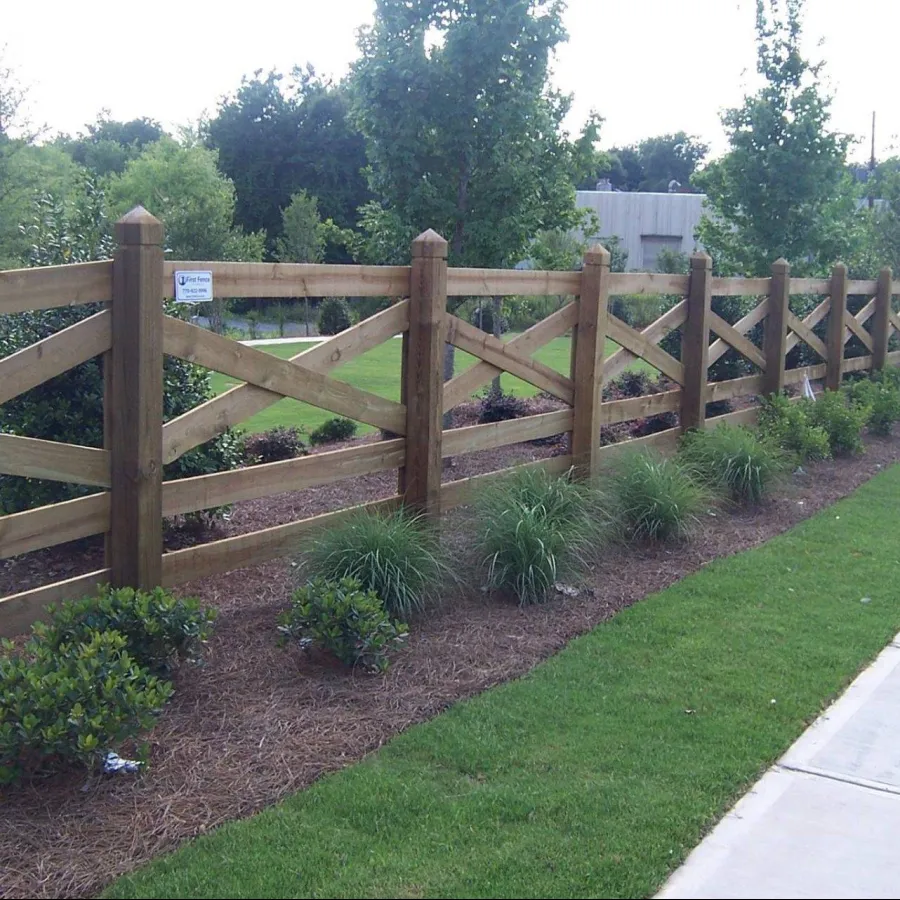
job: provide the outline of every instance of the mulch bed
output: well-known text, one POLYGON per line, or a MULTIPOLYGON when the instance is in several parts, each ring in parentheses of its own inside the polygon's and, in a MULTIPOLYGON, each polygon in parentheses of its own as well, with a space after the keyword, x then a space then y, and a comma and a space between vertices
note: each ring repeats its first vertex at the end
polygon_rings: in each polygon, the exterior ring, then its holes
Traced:
MULTIPOLYGON (((200 581, 182 588, 221 610, 203 668, 186 667, 176 675, 176 695, 150 738, 151 770, 142 776, 85 777, 84 773, 37 779, 0 795, 0 897, 85 897, 95 895, 105 883, 184 841, 232 819, 247 816, 326 774, 355 762, 410 725, 428 719, 459 700, 520 675, 614 613, 720 557, 755 546, 842 497, 900 457, 900 441, 869 439, 863 457, 819 464, 792 478, 782 493, 755 510, 710 515, 689 545, 652 548, 636 546, 615 551, 595 566, 576 597, 524 609, 483 595, 476 582, 449 587, 442 607, 413 623, 409 644, 384 677, 355 674, 321 664, 276 644, 275 615, 284 607, 291 588, 291 566, 284 560, 200 581)), ((395 492, 393 473, 238 505, 222 531, 231 535, 395 492)), ((98 561, 98 549, 83 546, 30 555, 40 561, 16 560, 0 576, 1 593, 86 568, 98 561)), ((552 446, 520 446, 468 456, 444 474, 450 480, 560 451, 552 446)), ((463 546, 468 512, 460 509, 447 517, 444 536, 453 548, 463 546)), ((456 570, 471 570, 471 560, 456 570)))

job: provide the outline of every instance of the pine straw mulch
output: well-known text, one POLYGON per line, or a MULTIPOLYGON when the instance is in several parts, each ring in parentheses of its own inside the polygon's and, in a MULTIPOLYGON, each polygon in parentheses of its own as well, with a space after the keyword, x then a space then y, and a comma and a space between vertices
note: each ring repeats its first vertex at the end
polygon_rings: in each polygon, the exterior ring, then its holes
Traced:
MULTIPOLYGON (((288 598, 292 578, 288 562, 272 563, 186 585, 183 589, 218 607, 221 613, 203 668, 186 667, 176 675, 176 695, 150 738, 151 769, 142 776, 87 777, 82 773, 36 780, 0 794, 0 895, 4 897, 89 897, 117 876, 229 820, 250 815, 325 774, 355 762, 405 728, 432 717, 455 702, 524 673, 572 639, 650 593, 657 591, 715 559, 759 544, 846 495, 885 466, 900 460, 900 441, 869 439, 865 456, 819 464, 792 479, 783 492, 758 509, 708 517, 694 540, 682 547, 625 547, 597 563, 577 596, 526 609, 483 596, 476 582, 449 588, 442 607, 414 623, 410 641, 385 676, 353 674, 277 647, 273 620, 288 598)), ((313 491, 239 505, 226 531, 235 533, 330 506, 394 491, 394 479, 374 476, 319 496, 313 491)), ((553 449, 522 446, 478 461, 469 458, 447 477, 463 477, 480 467, 494 468, 553 449)), ((453 548, 464 545, 468 512, 460 510, 447 517, 444 535, 453 548)), ((0 580, 0 592, 8 589, 8 571, 0 580)))

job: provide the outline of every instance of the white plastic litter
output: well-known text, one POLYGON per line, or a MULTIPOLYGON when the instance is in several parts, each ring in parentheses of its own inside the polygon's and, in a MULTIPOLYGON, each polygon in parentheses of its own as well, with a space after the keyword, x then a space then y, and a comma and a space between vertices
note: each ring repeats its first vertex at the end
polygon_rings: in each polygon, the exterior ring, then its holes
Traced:
POLYGON ((816 397, 812 387, 808 376, 804 375, 802 390, 804 398, 815 401, 816 397))
POLYGON ((112 751, 108 751, 103 761, 103 772, 109 774, 118 772, 137 773, 143 764, 141 761, 124 759, 112 751))

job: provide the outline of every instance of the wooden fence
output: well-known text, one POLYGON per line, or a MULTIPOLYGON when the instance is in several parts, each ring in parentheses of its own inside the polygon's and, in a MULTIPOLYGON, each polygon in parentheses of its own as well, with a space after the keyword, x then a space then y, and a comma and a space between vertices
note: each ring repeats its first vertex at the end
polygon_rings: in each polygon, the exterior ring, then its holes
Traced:
POLYGON ((27 628, 48 603, 87 593, 103 582, 142 587, 169 586, 271 560, 294 552, 301 537, 348 514, 346 509, 164 554, 162 518, 392 469, 399 473, 397 494, 367 506, 383 510, 402 502, 430 517, 465 502, 492 473, 441 484, 442 459, 568 432, 570 453, 530 464, 559 473, 573 466, 582 477, 596 473, 603 457, 640 442, 671 448, 682 429, 755 420, 753 407, 706 421, 706 403, 778 391, 808 376, 836 389, 844 374, 900 361, 900 352, 888 353, 888 338, 900 325, 891 303, 900 286, 886 268, 876 281, 848 281, 846 267, 837 265, 830 279, 793 279, 786 261, 774 263, 771 278, 714 278, 708 255, 693 255, 689 275, 610 273, 608 251, 598 247, 587 254, 580 273, 447 268, 447 243, 431 230, 413 241, 411 267, 165 262, 161 224, 139 207, 115 225, 119 248, 113 261, 0 272, 0 314, 92 303, 104 304, 102 311, 0 361, 0 404, 96 356, 103 355, 105 378, 105 441, 102 449, 0 434, 0 473, 88 485, 104 490, 85 497, 0 517, 0 559, 99 534, 107 534, 104 569, 0 599, 0 633, 14 634, 27 628), (395 299, 389 308, 286 361, 163 314, 177 269, 211 269, 217 297, 379 296, 395 299), (396 434, 396 438, 285 461, 174 481, 163 481, 163 466, 284 397, 290 397, 396 434), (442 416, 502 372, 510 373, 566 403, 565 409, 508 421, 442 430, 442 416), (509 342, 492 337, 447 311, 447 297, 566 295, 571 301, 509 342), (165 353, 225 374, 242 384, 163 425, 163 360, 165 353), (334 369, 397 335, 402 335, 401 402, 392 401, 329 377, 334 369), (644 359, 678 387, 648 396, 603 403, 601 386, 638 359, 644 359), (607 311, 610 295, 665 294, 683 298, 649 326, 639 331, 607 311), (600 428, 665 411, 679 413, 680 426, 646 438, 600 447, 600 428), (707 369, 732 348, 756 366, 759 374, 710 384, 707 369), (572 332, 571 374, 562 374, 534 359, 536 349, 572 332), (711 311, 714 296, 759 296, 760 304, 732 325, 711 311), (443 383, 442 356, 445 341, 477 357, 477 364, 443 383), (823 360, 818 365, 785 370, 786 354, 802 340, 823 360), (798 293, 825 297, 802 321, 790 311, 789 297, 798 293), (659 346, 672 329, 682 330, 680 361, 659 346), (845 360, 845 344, 855 335, 869 353, 845 360), (847 295, 871 297, 854 317, 847 312, 847 295), (753 327, 765 322, 762 347, 747 338, 753 327), (604 360, 607 337, 621 348, 604 360), (812 329, 827 321, 824 342, 812 329))

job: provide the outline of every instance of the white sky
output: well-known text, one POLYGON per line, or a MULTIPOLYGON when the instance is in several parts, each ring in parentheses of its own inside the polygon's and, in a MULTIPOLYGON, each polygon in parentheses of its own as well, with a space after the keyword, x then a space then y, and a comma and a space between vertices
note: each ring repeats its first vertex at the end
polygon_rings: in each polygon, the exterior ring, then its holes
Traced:
MULTIPOLYGON (((238 86, 241 76, 259 68, 285 70, 311 62, 320 73, 341 77, 356 54, 355 29, 371 19, 374 0, 261 0, 248 4, 203 0, 162 0, 130 6, 125 0, 34 0, 30 3, 0 0, 0 46, 6 44, 6 61, 30 89, 31 117, 57 131, 76 133, 105 107, 115 119, 151 116, 168 127, 193 122, 205 112, 214 113, 218 99, 238 86)), ((560 50, 554 68, 556 85, 576 96, 570 124, 574 131, 592 107, 606 119, 601 139, 604 148, 679 129, 701 136, 719 153, 725 146, 717 112, 738 103, 754 76, 754 0, 570 0, 566 20, 571 39, 560 50)), ((866 139, 851 154, 859 160, 867 157, 871 112, 878 112, 877 152, 883 156, 898 144, 900 105, 897 101, 896 42, 900 5, 896 0, 807 0, 805 35, 812 56, 827 60, 826 74, 834 94, 834 127, 866 139)))

